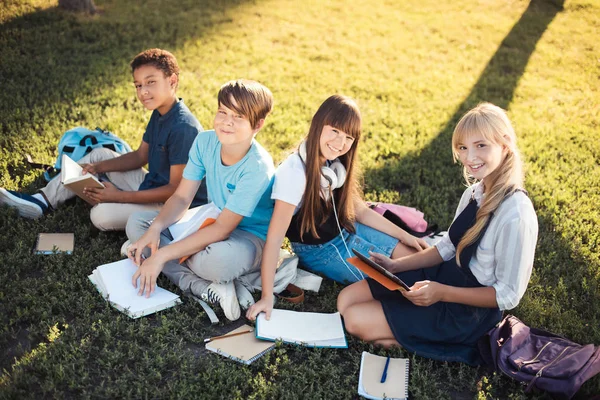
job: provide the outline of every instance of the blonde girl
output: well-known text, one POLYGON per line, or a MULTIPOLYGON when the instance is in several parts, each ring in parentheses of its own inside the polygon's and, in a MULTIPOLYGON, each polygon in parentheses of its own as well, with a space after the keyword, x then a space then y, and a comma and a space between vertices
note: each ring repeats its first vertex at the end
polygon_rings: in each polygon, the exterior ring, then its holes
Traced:
POLYGON ((481 361, 476 346, 477 340, 500 320, 502 311, 516 307, 525 291, 531 275, 538 230, 537 218, 532 204, 523 188, 522 165, 516 143, 515 132, 504 110, 489 103, 482 103, 462 117, 455 129, 452 140, 454 158, 462 163, 465 177, 469 186, 463 194, 448 234, 436 245, 424 251, 393 260, 381 254, 372 253, 371 257, 406 282, 411 288, 410 292, 390 291, 371 279, 356 283, 342 290, 338 298, 338 309, 344 317, 346 329, 355 336, 384 346, 399 345, 422 356, 447 361, 460 361, 475 365, 481 361))
POLYGON ((341 283, 355 282, 364 278, 361 272, 345 261, 351 256, 349 248, 355 248, 364 253, 375 251, 396 258, 427 247, 425 242, 412 236, 366 206, 362 198, 357 179, 356 156, 361 133, 361 116, 356 103, 348 97, 335 95, 326 99, 314 116, 307 136, 299 147, 299 151, 289 156, 277 169, 271 198, 275 200, 274 212, 270 223, 261 266, 262 299, 248 310, 247 317, 253 320, 259 312, 265 311, 269 319, 273 304, 273 284, 280 248, 285 236, 289 238, 294 252, 298 255, 302 266, 341 283))

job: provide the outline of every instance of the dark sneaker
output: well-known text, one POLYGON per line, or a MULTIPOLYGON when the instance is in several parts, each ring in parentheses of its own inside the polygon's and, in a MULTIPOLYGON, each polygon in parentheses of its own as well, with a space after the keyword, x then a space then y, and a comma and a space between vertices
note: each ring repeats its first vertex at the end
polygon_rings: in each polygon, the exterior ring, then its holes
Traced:
POLYGON ((15 191, 7 190, 3 188, 0 188, 0 204, 4 204, 17 209, 21 217, 33 219, 40 218, 48 210, 48 206, 42 202, 30 195, 20 193, 15 191))
POLYGON ((207 287, 206 292, 201 295, 202 300, 212 303, 219 303, 224 312, 226 318, 232 321, 239 319, 241 312, 236 294, 234 283, 230 282, 223 284, 213 282, 207 287))

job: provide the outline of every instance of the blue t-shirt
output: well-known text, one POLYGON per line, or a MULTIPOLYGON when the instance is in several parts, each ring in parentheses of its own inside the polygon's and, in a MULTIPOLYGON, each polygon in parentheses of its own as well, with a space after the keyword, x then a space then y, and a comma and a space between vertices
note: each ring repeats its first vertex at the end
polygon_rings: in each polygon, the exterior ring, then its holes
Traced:
MULTIPOLYGON (((198 133, 204 131, 201 125, 181 99, 162 117, 158 111, 154 109, 142 140, 149 144, 148 167, 149 171, 138 190, 145 190, 160 187, 169 183, 170 175, 170 169, 172 165, 186 164, 188 160, 188 153, 198 133)), ((192 203, 194 207, 207 203, 206 183, 202 182, 192 203)))
POLYGON ((273 210, 274 202, 270 197, 275 167, 271 155, 257 142, 253 140, 250 148, 246 155, 236 164, 229 166, 223 165, 221 158, 221 144, 214 130, 210 130, 198 135, 189 154, 189 160, 183 172, 183 177, 190 180, 198 180, 205 178, 209 199, 222 210, 225 208, 244 217, 237 228, 251 233, 265 240, 273 210))

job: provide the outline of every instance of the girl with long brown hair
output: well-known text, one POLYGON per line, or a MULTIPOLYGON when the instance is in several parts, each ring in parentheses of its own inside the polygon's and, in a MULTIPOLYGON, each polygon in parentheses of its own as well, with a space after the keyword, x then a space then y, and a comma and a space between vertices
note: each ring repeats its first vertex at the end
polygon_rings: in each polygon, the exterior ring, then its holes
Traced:
POLYGON ((500 320, 502 311, 516 307, 525 291, 531 275, 538 230, 537 218, 532 204, 523 188, 522 164, 516 144, 515 132, 504 110, 489 103, 482 103, 464 115, 455 128, 452 140, 454 158, 462 163, 465 177, 469 186, 463 194, 448 233, 435 246, 418 253, 393 260, 381 254, 371 253, 373 259, 395 274, 411 287, 407 292, 390 291, 371 279, 356 283, 342 290, 338 298, 338 309, 344 318, 346 328, 351 334, 384 346, 399 345, 422 356, 447 361, 460 361, 476 365, 481 361, 476 346, 477 340, 500 320))
POLYGON ((289 156, 277 169, 271 198, 275 200, 274 212, 269 227, 261 265, 262 299, 248 310, 247 317, 253 319, 263 310, 269 319, 273 304, 273 283, 281 245, 285 236, 289 238, 294 251, 298 256, 303 267, 342 283, 355 282, 364 278, 361 272, 345 260, 352 255, 348 251, 349 246, 363 252, 377 251, 395 258, 429 247, 422 239, 415 238, 366 206, 356 177, 357 171, 356 155, 361 133, 361 118, 359 109, 352 99, 339 95, 332 95, 322 104, 314 116, 307 136, 299 147, 298 152, 289 156))

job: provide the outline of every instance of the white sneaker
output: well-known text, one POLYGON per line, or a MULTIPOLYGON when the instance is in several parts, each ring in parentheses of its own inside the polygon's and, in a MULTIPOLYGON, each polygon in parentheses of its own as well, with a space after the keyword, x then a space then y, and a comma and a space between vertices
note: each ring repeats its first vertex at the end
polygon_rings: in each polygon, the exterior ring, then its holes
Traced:
POLYGON ((128 257, 128 248, 131 244, 130 240, 126 240, 128 241, 124 242, 120 250, 120 254, 125 257, 128 257))
POLYGON ((241 312, 236 294, 234 283, 230 282, 223 284, 213 282, 208 287, 205 293, 200 296, 205 301, 212 303, 219 303, 227 319, 234 321, 240 318, 241 312))
POLYGON ((250 291, 240 282, 236 279, 234 280, 234 284, 237 296, 238 301, 242 309, 246 310, 255 303, 255 301, 250 291))
POLYGON ((48 206, 41 201, 30 195, 21 193, 14 191, 0 188, 0 205, 3 204, 18 210, 20 216, 25 218, 36 219, 42 217, 44 213, 48 210, 48 206))

